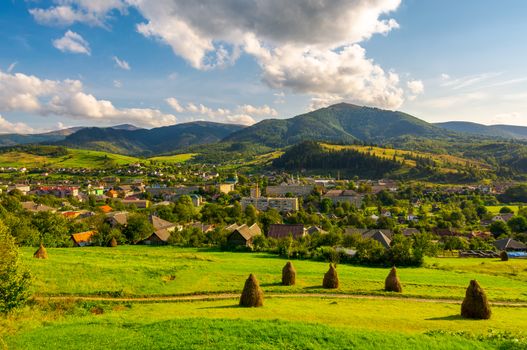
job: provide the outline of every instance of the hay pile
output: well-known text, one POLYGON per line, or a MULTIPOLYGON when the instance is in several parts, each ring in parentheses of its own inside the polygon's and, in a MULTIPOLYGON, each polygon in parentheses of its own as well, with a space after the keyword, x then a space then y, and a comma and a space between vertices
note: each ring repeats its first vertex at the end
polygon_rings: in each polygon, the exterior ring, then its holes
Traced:
POLYGON ((402 293, 402 286, 399 279, 397 275, 396 267, 394 265, 385 280, 385 291, 402 293))
POLYGON ((262 289, 260 287, 256 277, 251 273, 246 282, 241 296, 239 305, 243 307, 259 307, 263 306, 263 300, 264 298, 262 289))
POLYGON ((501 251, 500 255, 501 261, 508 261, 509 259, 508 255, 506 251, 501 251))
POLYGON ((333 264, 330 263, 330 265, 329 269, 324 276, 323 283, 323 287, 329 289, 335 289, 339 287, 339 281, 337 273, 336 268, 333 264))
POLYGON ((490 305, 487 298, 486 294, 476 280, 471 280, 469 285, 466 291, 466 295, 461 307, 461 316, 465 318, 476 319, 489 319, 491 316, 491 312, 490 305))
POLYGON ((294 267, 291 262, 287 262, 285 266, 283 267, 282 272, 282 285, 287 286, 295 285, 296 281, 296 271, 294 267))
POLYGON ((34 258, 41 259, 47 259, 48 257, 47 251, 46 250, 42 243, 41 243, 38 249, 34 254, 34 258))
POLYGON ((112 237, 112 238, 108 243, 108 247, 117 247, 118 244, 115 238, 116 237, 112 237))

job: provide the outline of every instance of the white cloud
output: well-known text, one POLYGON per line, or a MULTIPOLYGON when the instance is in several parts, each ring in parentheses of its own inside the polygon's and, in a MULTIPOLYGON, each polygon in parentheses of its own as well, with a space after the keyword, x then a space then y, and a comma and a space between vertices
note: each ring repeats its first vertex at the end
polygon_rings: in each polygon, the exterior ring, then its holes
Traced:
POLYGON ((423 93, 424 91, 424 85, 422 81, 418 80, 407 81, 407 86, 410 91, 413 95, 418 95, 423 93))
POLYGON ((112 58, 118 67, 124 70, 130 70, 131 68, 128 62, 124 60, 122 60, 115 56, 112 57, 112 58))
POLYGON ((39 24, 66 26, 71 25, 77 22, 95 26, 106 27, 105 23, 109 16, 110 12, 117 10, 123 13, 128 5, 122 0, 53 0, 56 5, 46 9, 38 8, 29 9, 30 13, 39 24))
POLYGON ((59 39, 53 40, 53 46, 63 52, 67 52, 81 54, 85 54, 90 55, 90 48, 88 42, 79 34, 72 31, 68 30, 63 37, 59 39))
POLYGON ((0 115, 0 134, 9 133, 22 133, 20 134, 32 133, 34 130, 30 127, 27 124, 18 122, 19 123, 14 123, 10 122, 2 117, 2 115, 0 115))
POLYGON ((458 90, 466 88, 471 87, 480 83, 496 77, 502 74, 498 72, 486 72, 488 73, 474 74, 476 75, 465 76, 453 79, 449 75, 448 78, 443 78, 442 87, 447 87, 453 90, 458 90))
POLYGON ((272 108, 267 105, 257 107, 250 105, 246 104, 238 107, 238 110, 244 114, 260 116, 277 116, 278 112, 273 108, 272 108))
POLYGON ((125 122, 145 126, 159 126, 170 125, 176 123, 176 117, 171 114, 166 114, 156 109, 142 108, 116 108, 111 101, 100 100, 91 94, 84 92, 81 80, 44 80, 34 76, 30 76, 20 73, 10 74, 0 71, 0 112, 9 112, 13 111, 33 113, 44 116, 52 115, 61 116, 72 119, 94 120, 105 123, 125 122))
POLYGON ((7 71, 9 73, 11 73, 14 69, 18 63, 16 60, 15 62, 13 62, 8 66, 7 71))
POLYGON ((121 88, 123 85, 121 81, 117 80, 113 80, 113 86, 116 88, 121 88))
POLYGON ((255 123, 254 117, 277 116, 278 112, 274 109, 266 105, 260 106, 253 106, 248 104, 237 106, 234 111, 226 108, 211 108, 204 105, 190 102, 184 107, 175 97, 171 97, 164 100, 176 113, 187 115, 187 119, 191 120, 202 119, 206 117, 210 120, 221 122, 236 123, 238 124, 251 125, 255 123))
MULTIPOLYGON (((232 64, 242 52, 254 56, 261 67, 263 81, 273 88, 312 95, 314 104, 320 104, 324 101, 346 101, 388 108, 397 108, 404 102, 405 95, 397 74, 383 69, 368 58, 360 43, 376 34, 385 35, 398 26, 396 20, 384 17, 398 8, 402 0, 312 0, 296 1, 270 0, 262 1, 228 0, 224 1, 210 0, 126 0, 126 4, 135 8, 146 19, 136 27, 139 33, 169 46, 175 54, 183 58, 194 68, 205 70, 232 64)), ((125 11, 125 0, 112 0, 113 7, 109 4, 102 5, 103 0, 94 1, 99 5, 92 5, 89 0, 54 0, 59 6, 69 6, 75 14, 94 17, 95 21, 84 18, 68 20, 97 24, 97 20, 104 21, 112 10, 125 11)), ((50 16, 55 8, 40 11, 50 16)))
POLYGON ((172 97, 170 98, 168 98, 165 100, 170 107, 175 111, 179 113, 181 113, 185 111, 185 109, 179 104, 178 100, 172 97))

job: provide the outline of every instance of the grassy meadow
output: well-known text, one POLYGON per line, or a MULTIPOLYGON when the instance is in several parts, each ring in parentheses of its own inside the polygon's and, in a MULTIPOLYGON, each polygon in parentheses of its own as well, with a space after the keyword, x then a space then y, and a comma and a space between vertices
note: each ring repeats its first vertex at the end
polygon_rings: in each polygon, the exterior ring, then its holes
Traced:
POLYGON ((49 248, 49 260, 32 259, 33 249, 23 248, 22 260, 34 275, 34 292, 38 297, 26 308, 0 322, 0 350, 3 344, 10 349, 40 349, 45 342, 47 348, 62 349, 167 349, 383 349, 387 347, 407 349, 496 349, 527 348, 527 305, 517 303, 527 303, 527 260, 517 260, 438 258, 428 258, 422 268, 399 268, 398 272, 404 289, 401 296, 381 291, 389 269, 342 265, 337 268, 341 286, 337 291, 321 289, 322 278, 329 265, 323 262, 293 260, 297 273, 297 286, 286 287, 280 286, 281 270, 286 261, 273 255, 260 253, 235 253, 207 250, 166 247, 122 246, 115 248, 88 247, 82 248, 49 248), (466 320, 459 317, 460 304, 469 280, 478 279, 494 304, 492 319, 483 321, 466 320), (255 273, 266 295, 264 307, 246 309, 237 306, 237 298, 249 273, 255 273), (167 296, 214 293, 203 299, 188 301, 155 299, 167 296), (213 298, 215 293, 233 293, 235 297, 213 298), (74 300, 81 296, 93 296, 92 299, 74 300), (134 300, 134 297, 147 297, 148 300, 134 300))

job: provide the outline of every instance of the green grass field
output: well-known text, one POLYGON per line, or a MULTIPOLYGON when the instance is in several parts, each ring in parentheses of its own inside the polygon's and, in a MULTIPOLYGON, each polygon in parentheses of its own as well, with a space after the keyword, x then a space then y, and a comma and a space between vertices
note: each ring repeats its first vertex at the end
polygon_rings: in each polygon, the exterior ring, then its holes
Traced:
POLYGON ((187 161, 190 160, 198 154, 192 153, 187 153, 185 154, 179 154, 168 156, 161 156, 149 158, 149 160, 162 162, 169 163, 182 163, 187 161))
POLYGON ((197 154, 180 154, 169 156, 156 157, 145 159, 116 154, 107 152, 75 149, 68 149, 68 155, 54 157, 48 156, 42 156, 19 151, 4 152, 0 154, 0 167, 13 167, 40 168, 46 167, 51 168, 81 168, 96 169, 105 168, 109 166, 122 165, 145 162, 145 160, 151 160, 169 163, 183 163, 193 158, 197 154))
POLYGON ((519 207, 520 206, 514 205, 503 205, 499 206, 486 206, 488 212, 496 215, 499 214, 500 210, 504 207, 507 207, 511 209, 514 213, 518 213, 519 207))
POLYGON ((23 248, 22 260, 34 274, 34 291, 39 298, 20 312, 0 322, 0 334, 8 349, 39 349, 46 343, 46 348, 63 349, 285 349, 433 349, 496 349, 526 348, 527 304, 527 260, 500 261, 492 259, 427 258, 424 268, 402 268, 398 270, 404 290, 401 296, 383 292, 382 288, 388 269, 341 265, 337 267, 341 284, 338 290, 323 290, 320 285, 328 263, 293 260, 297 273, 297 286, 287 287, 280 286, 281 270, 286 261, 269 254, 236 253, 167 247, 121 246, 115 249, 97 247, 48 249, 49 260, 36 260, 31 257, 33 249, 23 248), (459 317, 459 305, 469 281, 475 277, 486 290, 491 301, 513 301, 517 304, 494 304, 492 320, 480 321, 465 320, 459 317), (255 273, 266 295, 264 307, 253 309, 239 308, 237 298, 215 299, 215 293, 240 293, 248 273, 255 273), (209 293, 208 300, 172 301, 156 299, 164 296, 209 293), (76 296, 94 296, 86 300, 74 301, 76 296), (132 300, 143 295, 147 300, 132 300), (47 299, 60 294, 67 297, 47 299), (112 296, 119 296, 120 300, 112 301, 112 296))
MULTIPOLYGON (((270 254, 260 253, 248 254, 165 247, 121 246, 115 249, 97 247, 49 249, 50 260, 36 260, 32 258, 32 249, 23 249, 23 257, 35 275, 35 292, 41 295, 74 295, 121 294, 127 296, 162 295, 239 291, 250 272, 256 274, 265 291, 283 292, 284 288, 280 286, 281 270, 286 261, 270 254)), ((502 301, 527 301, 527 260, 511 260, 503 263, 498 259, 450 259, 428 258, 424 268, 400 268, 399 273, 405 289, 404 295, 410 297, 424 297, 461 299, 470 280, 475 278, 485 287, 491 300, 502 301)), ((383 295, 382 287, 389 269, 339 265, 338 270, 341 282, 338 293, 369 294, 383 295)), ((327 262, 293 261, 298 273, 297 284, 286 292, 305 293, 326 292, 321 287, 322 278, 328 267, 327 262)))

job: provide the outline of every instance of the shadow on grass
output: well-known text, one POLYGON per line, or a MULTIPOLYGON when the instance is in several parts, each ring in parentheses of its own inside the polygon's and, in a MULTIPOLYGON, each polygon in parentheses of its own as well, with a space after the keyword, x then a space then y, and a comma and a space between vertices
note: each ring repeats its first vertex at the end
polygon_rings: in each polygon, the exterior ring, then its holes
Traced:
POLYGON ((446 321, 450 321, 467 320, 461 316, 456 314, 457 315, 453 315, 438 317, 428 318, 425 320, 434 321, 438 321, 436 320, 442 321, 440 320, 446 321))
MULTIPOLYGON (((278 286, 282 286, 282 283, 280 282, 274 282, 272 283, 261 283, 260 286, 263 287, 269 287, 278 286)), ((286 287, 288 286, 283 286, 286 287)))
POLYGON ((327 290, 321 285, 317 286, 307 286, 302 289, 306 290, 327 290))
POLYGON ((203 310, 212 309, 226 309, 243 308, 237 304, 233 305, 221 305, 217 306, 203 307, 197 309, 199 309, 203 310))

